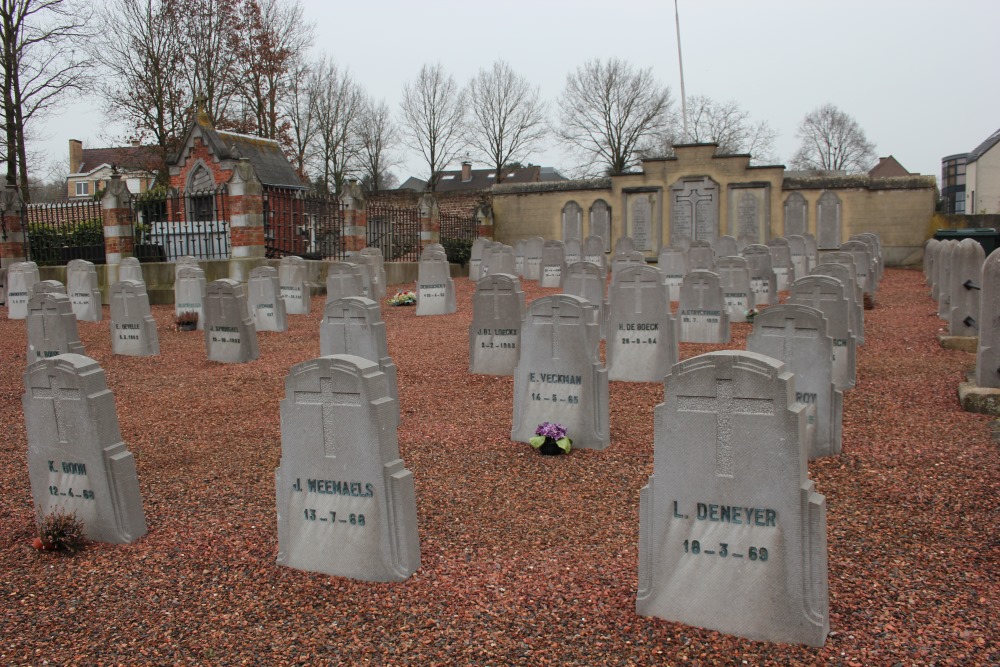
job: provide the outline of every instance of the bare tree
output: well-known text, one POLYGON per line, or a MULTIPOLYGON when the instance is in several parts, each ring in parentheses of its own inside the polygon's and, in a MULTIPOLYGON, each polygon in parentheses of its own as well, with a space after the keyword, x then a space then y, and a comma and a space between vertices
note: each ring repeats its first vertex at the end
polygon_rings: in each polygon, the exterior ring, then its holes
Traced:
POLYGON ((806 115, 798 129, 797 136, 801 141, 800 146, 791 161, 791 166, 796 169, 842 170, 850 172, 863 172, 869 170, 877 157, 874 144, 869 141, 855 119, 832 104, 827 104, 806 115))
POLYGON ((468 92, 471 117, 469 132, 469 143, 487 162, 495 170, 495 182, 502 183, 505 167, 511 163, 524 161, 546 136, 547 129, 544 105, 540 100, 538 87, 532 88, 526 79, 512 71, 505 61, 497 61, 488 69, 482 69, 469 83, 468 92))
POLYGON ((611 59, 605 63, 595 58, 569 74, 559 105, 560 122, 558 136, 577 150, 583 157, 582 169, 590 173, 601 172, 613 175, 625 173, 638 163, 638 148, 669 128, 671 100, 669 87, 658 85, 650 69, 637 70, 623 60, 611 59))
POLYGON ((779 160, 774 152, 774 144, 777 134, 766 121, 754 122, 749 113, 733 100, 721 102, 705 96, 692 96, 687 99, 688 119, 687 136, 674 121, 667 132, 652 149, 647 150, 647 154, 660 156, 673 154, 673 145, 684 143, 718 143, 717 153, 721 155, 750 154, 755 163, 774 163, 779 160))
POLYGON ((422 65, 415 81, 405 84, 401 109, 406 132, 403 137, 404 143, 420 152, 428 167, 427 189, 434 192, 442 170, 452 161, 465 146, 466 94, 458 86, 452 76, 446 74, 442 64, 422 65))
POLYGON ((387 188, 386 179, 388 175, 388 168, 399 165, 400 157, 394 148, 399 140, 399 131, 385 102, 367 98, 357 119, 357 137, 359 144, 358 163, 366 189, 375 191, 387 188))
POLYGON ((32 123, 52 111, 70 95, 82 91, 89 79, 90 67, 87 57, 77 45, 89 35, 89 9, 70 0, 0 0, 0 37, 2 41, 3 89, 7 175, 8 183, 19 184, 24 197, 29 198, 26 139, 32 123))
POLYGON ((185 58, 183 70, 187 89, 196 95, 204 95, 206 112, 213 123, 224 127, 237 125, 229 115, 231 105, 236 97, 240 70, 237 48, 240 39, 238 25, 238 9, 237 0, 184 0, 183 10, 177 12, 178 21, 175 29, 181 37, 185 58))
POLYGON ((312 157, 317 169, 317 178, 327 191, 339 193, 354 165, 358 147, 354 133, 356 120, 361 110, 364 98, 363 92, 346 71, 341 71, 333 60, 324 56, 314 67, 309 79, 309 95, 314 106, 316 127, 312 157))
POLYGON ((281 115, 287 122, 291 156, 292 161, 300 177, 307 178, 306 165, 317 130, 315 105, 310 94, 311 65, 298 56, 292 62, 285 92, 279 100, 279 108, 281 115))

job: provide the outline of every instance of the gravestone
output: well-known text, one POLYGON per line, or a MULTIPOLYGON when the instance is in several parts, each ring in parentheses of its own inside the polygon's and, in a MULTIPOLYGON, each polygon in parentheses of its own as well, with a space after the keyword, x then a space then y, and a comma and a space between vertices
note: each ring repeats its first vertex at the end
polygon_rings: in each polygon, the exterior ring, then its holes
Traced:
POLYGON ((472 298, 472 321, 469 327, 469 373, 502 376, 513 376, 519 359, 521 325, 526 308, 524 295, 517 277, 511 274, 495 273, 480 279, 476 285, 476 291, 472 298))
POLYGON ((687 250, 689 271, 698 270, 715 271, 715 252, 710 243, 703 240, 692 240, 687 250))
MULTIPOLYGON (((268 266, 259 266, 251 270, 246 288, 247 292, 247 308, 257 331, 286 332, 288 327, 285 295, 281 292, 278 269, 268 266)), ((291 295, 289 302, 296 303, 295 295, 291 295)), ((299 292, 299 300, 301 300, 301 292, 299 292)), ((307 291, 309 286, 304 286, 307 291)))
POLYGON ((85 321, 102 321, 102 297, 95 265, 89 261, 81 259, 69 260, 66 267, 67 281, 66 288, 75 314, 78 320, 85 321))
MULTIPOLYGON (((792 235, 801 235, 807 232, 808 226, 808 203, 803 195, 798 192, 792 192, 787 198, 784 203, 784 228, 783 233, 786 238, 792 235)), ((800 276, 807 275, 804 270, 800 275, 800 276)))
POLYGON ((796 278, 805 276, 809 274, 813 265, 808 255, 804 237, 800 235, 785 236, 788 243, 792 264, 794 268, 794 274, 796 278))
POLYGON ((737 256, 727 256, 716 260, 716 271, 719 275, 724 298, 725 308, 731 323, 742 323, 747 321, 747 311, 756 308, 753 291, 750 284, 749 264, 746 258, 737 256))
POLYGON ((815 408, 808 413, 813 436, 809 439, 808 460, 841 454, 842 443, 843 395, 834 385, 832 375, 832 339, 827 332, 827 321, 820 310, 798 304, 780 304, 765 309, 755 318, 753 329, 747 340, 747 350, 765 355, 784 362, 788 371, 794 374, 795 401, 815 408))
POLYGON ((664 284, 669 289, 669 301, 679 301, 680 289, 684 276, 689 272, 688 255, 684 250, 670 246, 662 247, 659 253, 657 267, 661 274, 664 284))
POLYGON ((588 320, 598 324, 601 330, 601 337, 604 338, 607 307, 605 296, 606 280, 600 268, 596 265, 589 262, 577 262, 568 266, 562 289, 564 294, 580 297, 587 302, 587 306, 591 311, 592 318, 588 320))
POLYGON ((780 237, 769 240, 767 246, 771 255, 772 268, 776 278, 776 288, 779 292, 788 290, 790 284, 796 279, 797 275, 792 260, 789 244, 786 239, 780 237))
POLYGON ((198 314, 197 329, 200 330, 204 329, 204 300, 207 288, 204 271, 197 266, 185 265, 177 269, 175 281, 175 316, 187 312, 193 312, 198 314))
POLYGON ((634 193, 629 196, 631 206, 630 235, 633 240, 634 250, 644 253, 654 249, 657 243, 658 235, 653 218, 657 208, 655 193, 634 193))
POLYGON ((65 285, 57 280, 41 280, 34 283, 31 289, 29 298, 38 294, 48 293, 49 294, 59 294, 68 296, 68 292, 65 285))
POLYGON ((338 299, 356 296, 364 296, 363 282, 362 277, 353 264, 345 262, 334 261, 327 263, 326 292, 325 303, 328 304, 338 299))
POLYGON ((48 292, 38 292, 29 299, 26 321, 27 343, 27 361, 29 365, 38 361, 69 353, 85 354, 84 347, 79 337, 77 322, 69 297, 65 294, 48 292))
POLYGON ((824 191, 817 203, 817 211, 816 232, 818 249, 837 249, 841 242, 841 200, 833 191, 824 191))
POLYGON ((485 247, 492 242, 484 237, 479 237, 473 241, 470 251, 469 264, 469 272, 468 276, 470 280, 475 281, 482 277, 483 260, 483 252, 485 247))
POLYGON ((208 284, 204 307, 205 319, 204 332, 207 356, 208 360, 224 363, 244 363, 257 359, 259 355, 256 329, 253 320, 248 314, 244 287, 240 282, 232 279, 219 279, 208 284))
POLYGON ((181 269, 185 267, 189 267, 200 268, 198 261, 195 257, 188 255, 182 255, 184 256, 179 256, 174 260, 175 270, 175 281, 179 277, 181 269))
POLYGON ((34 284, 40 281, 38 266, 33 262, 19 262, 9 265, 7 272, 7 296, 6 303, 8 311, 8 319, 25 319, 28 312, 28 304, 34 284))
POLYGON ((870 273, 872 285, 871 293, 876 293, 882 278, 883 272, 883 263, 881 253, 881 247, 879 237, 875 234, 866 232, 854 235, 850 238, 850 241, 859 241, 864 243, 869 252, 870 262, 870 273))
POLYGON ((335 354, 348 354, 375 362, 386 376, 388 389, 391 398, 398 403, 398 371, 388 352, 386 329, 378 302, 363 297, 346 297, 325 305, 323 319, 320 326, 320 356, 327 356, 335 354))
MULTIPOLYGON (((867 246, 862 241, 848 241, 841 245, 840 252, 850 252, 854 257, 858 280, 865 294, 874 297, 877 287, 872 258, 867 246)), ((941 317, 946 318, 946 313, 941 317)))
POLYGON ((136 257, 126 257, 121 259, 118 270, 118 275, 119 281, 131 280, 132 281, 144 282, 144 278, 141 264, 136 257))
POLYGON ((770 190, 766 187, 729 187, 729 219, 730 231, 736 237, 738 249, 750 244, 762 243, 766 236, 766 231, 770 223, 770 190))
POLYGON ((812 234, 806 233, 801 234, 804 240, 806 248, 806 252, 810 265, 814 266, 819 263, 819 258, 816 238, 812 234))
POLYGON ((637 250, 631 251, 624 251, 616 253, 612 259, 611 270, 611 282, 613 283, 617 278, 617 274, 623 269, 632 266, 639 266, 647 264, 643 253, 637 250))
POLYGON ((285 382, 285 397, 281 402, 282 456, 275 475, 278 530, 278 564, 296 569, 367 581, 404 581, 421 565, 414 481, 400 456, 395 421, 399 406, 389 391, 387 378, 375 362, 351 355, 330 355, 292 366, 285 382))
POLYGON ((152 316, 146 287, 144 282, 132 280, 123 280, 112 285, 110 299, 110 322, 111 344, 113 354, 128 356, 154 356, 160 353, 156 322, 152 316))
POLYGON ((565 259, 564 246, 562 241, 554 240, 546 240, 543 245, 539 286, 545 288, 559 288, 562 284, 562 276, 565 263, 565 259))
POLYGON ((730 339, 729 319, 725 310, 723 292, 718 273, 697 270, 689 272, 685 277, 680 290, 679 306, 680 326, 680 341, 692 343, 728 343, 730 339))
POLYGON ((455 288, 454 283, 450 275, 450 265, 443 253, 437 254, 429 254, 425 251, 418 265, 418 277, 416 287, 417 301, 415 315, 420 316, 444 315, 456 312, 457 308, 455 288))
POLYGON ((566 265, 579 261, 582 261, 583 257, 581 241, 572 238, 571 240, 564 242, 564 261, 566 265))
POLYGON ((280 291, 280 298, 284 301, 285 313, 289 315, 297 315, 308 314, 311 309, 311 292, 308 280, 308 264, 303 258, 296 256, 284 256, 280 261, 277 272, 280 291))
POLYGON ((751 287, 754 293, 755 302, 757 307, 778 303, 777 279, 773 270, 770 251, 768 246, 760 244, 752 244, 743 248, 740 254, 748 260, 750 273, 751 287))
POLYGON ((853 261, 846 263, 829 263, 825 262, 814 266, 809 275, 824 275, 840 280, 846 287, 845 292, 850 300, 849 328, 855 335, 857 346, 864 345, 864 319, 863 294, 857 283, 854 271, 853 261))
POLYGON ((480 263, 479 278, 489 274, 489 264, 496 248, 503 244, 488 241, 482 249, 482 253, 480 263))
MULTIPOLYGON (((371 256, 359 255, 352 256, 350 263, 358 273, 361 278, 363 296, 377 301, 376 270, 374 260, 371 256)), ((445 261, 447 261, 445 253, 445 261)))
POLYGON ((561 241, 565 243, 571 240, 575 240, 579 243, 582 239, 582 209, 576 202, 571 201, 564 206, 562 212, 561 237, 561 241))
POLYGON ((525 253, 527 245, 527 241, 524 239, 520 239, 514 244, 515 264, 515 275, 521 277, 525 277, 524 273, 525 269, 525 253))
POLYGON ((615 242, 613 256, 624 253, 630 253, 637 250, 634 240, 631 236, 622 236, 615 242))
POLYGON ((843 391, 854 387, 856 380, 856 335, 849 329, 850 317, 850 304, 846 286, 838 279, 821 275, 810 275, 795 281, 792 285, 787 303, 807 305, 820 310, 824 315, 828 324, 827 332, 833 338, 833 380, 837 388, 843 391))
POLYGON ((640 520, 637 613, 762 641, 822 646, 829 630, 825 499, 807 477, 806 452, 800 439, 806 431, 804 405, 790 401, 792 377, 777 360, 749 352, 721 351, 690 358, 676 365, 665 383, 665 401, 655 408, 654 473, 640 495, 640 520))
POLYGON ((977 386, 985 388, 1000 388, 1000 251, 995 250, 984 261, 980 283, 982 290, 980 298, 980 313, 977 319, 980 327, 975 380, 977 386))
POLYGON ((26 371, 23 406, 28 445, 28 465, 36 517, 40 525, 44 517, 54 512, 73 514, 82 522, 84 536, 89 540, 119 544, 134 542, 147 532, 134 459, 122 440, 113 396, 107 387, 105 375, 98 362, 79 354, 64 354, 31 364, 26 371))
POLYGON ((725 257, 739 256, 737 240, 733 236, 723 235, 717 238, 712 244, 714 255, 716 260, 725 257))
MULTIPOLYGON (((599 254, 603 255, 611 250, 610 242, 611 238, 611 212, 610 208, 606 202, 602 200, 597 200, 592 205, 590 209, 590 232, 592 236, 596 236, 602 239, 601 249, 599 254)), ((589 259, 586 261, 594 261, 589 259)))
POLYGON ((558 294, 536 299, 530 305, 522 325, 520 358, 514 375, 514 395, 511 440, 527 443, 542 422, 555 422, 565 426, 575 448, 603 450, 610 443, 608 377, 599 355, 599 326, 590 321, 584 299, 564 294, 558 294))
POLYGON ((934 258, 937 249, 942 241, 932 238, 925 242, 922 260, 922 266, 926 284, 929 286, 933 283, 933 276, 934 258))
POLYGON ((710 177, 685 178, 672 185, 670 190, 671 206, 670 245, 686 249, 694 239, 712 241, 719 235, 719 187, 710 177))
POLYGON ((609 380, 636 382, 661 382, 679 358, 675 321, 669 309, 668 288, 663 284, 659 271, 651 266, 642 265, 625 268, 619 273, 618 280, 610 289, 608 327, 606 354, 609 380))
POLYGON ((942 241, 937 251, 934 265, 935 279, 932 288, 932 296, 938 303, 938 316, 943 319, 946 307, 950 306, 950 289, 951 255, 958 244, 958 240, 948 239, 942 241))
POLYGON ((545 241, 542 237, 536 236, 526 239, 524 257, 524 272, 523 277, 527 280, 539 281, 541 277, 541 272, 542 252, 545 241))
POLYGON ((980 332, 979 324, 982 269, 985 259, 983 246, 973 238, 967 238, 960 241, 952 253, 951 285, 949 320, 949 333, 953 336, 978 336, 980 332))
POLYGON ((374 293, 373 300, 377 300, 385 297, 387 292, 386 275, 384 264, 384 258, 380 249, 376 247, 365 247, 359 253, 359 257, 371 258, 370 261, 372 265, 372 288, 374 293))
POLYGON ((607 258, 605 253, 606 239, 600 236, 592 235, 585 239, 582 249, 582 260, 597 265, 606 278, 607 273, 607 258))
POLYGON ((513 248, 509 246, 499 243, 490 249, 488 257, 488 265, 483 268, 481 278, 487 275, 501 274, 516 275, 516 262, 513 248))

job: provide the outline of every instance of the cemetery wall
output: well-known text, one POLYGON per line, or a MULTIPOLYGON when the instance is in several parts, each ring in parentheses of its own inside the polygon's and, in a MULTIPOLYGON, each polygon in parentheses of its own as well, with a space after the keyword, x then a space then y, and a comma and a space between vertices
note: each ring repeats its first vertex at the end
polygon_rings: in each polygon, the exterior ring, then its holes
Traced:
POLYGON ((577 202, 583 212, 583 227, 585 235, 589 233, 589 219, 588 212, 593 203, 602 198, 611 206, 613 218, 615 213, 610 179, 596 179, 504 186, 494 186, 493 191, 494 240, 513 246, 517 240, 531 236, 541 236, 547 239, 561 239, 561 217, 564 206, 571 201, 577 202))

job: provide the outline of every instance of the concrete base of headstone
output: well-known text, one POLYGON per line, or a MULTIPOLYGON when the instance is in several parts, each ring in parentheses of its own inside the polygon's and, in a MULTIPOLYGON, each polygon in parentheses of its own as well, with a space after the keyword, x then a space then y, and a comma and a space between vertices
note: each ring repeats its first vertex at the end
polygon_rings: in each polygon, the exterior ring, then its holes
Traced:
POLYGON ((977 353, 979 340, 977 336, 955 336, 943 335, 938 335, 939 342, 943 348, 973 353, 977 353))
POLYGON ((965 411, 970 412, 1000 417, 1000 388, 980 387, 973 382, 966 382, 958 384, 958 395, 960 403, 965 411))

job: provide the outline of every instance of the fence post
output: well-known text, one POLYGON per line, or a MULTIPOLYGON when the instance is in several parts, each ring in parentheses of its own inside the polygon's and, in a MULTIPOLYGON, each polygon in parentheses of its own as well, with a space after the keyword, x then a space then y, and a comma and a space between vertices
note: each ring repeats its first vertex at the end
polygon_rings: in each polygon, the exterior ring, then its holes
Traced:
MULTIPOLYGON (((240 158, 227 185, 227 192, 230 217, 230 248, 232 260, 254 260, 263 259, 265 255, 265 240, 263 210, 263 187, 248 159, 240 158)), ((230 278, 246 282, 250 271, 258 262, 230 261, 230 278)))
POLYGON ((358 255, 362 249, 367 246, 367 206, 364 194, 357 180, 352 180, 346 183, 340 196, 344 216, 343 239, 345 256, 350 257, 358 255))
POLYGON ((22 224, 22 213, 24 206, 23 200, 16 186, 8 184, 0 192, 0 207, 2 215, 2 235, 0 235, 0 268, 6 268, 15 263, 26 260, 25 245, 25 236, 22 224))
MULTIPOLYGON (((116 270, 122 259, 134 255, 134 235, 131 223, 130 192, 119 173, 113 173, 101 199, 102 221, 106 260, 109 270, 116 274, 116 270)), ((108 275, 109 284, 118 276, 108 275)))
POLYGON ((483 203, 476 207, 474 213, 474 217, 476 221, 478 238, 485 238, 490 240, 494 240, 494 224, 493 213, 491 205, 487 203, 483 203))
POLYGON ((428 245, 436 243, 440 243, 440 210, 436 198, 433 193, 427 192, 422 195, 418 202, 418 213, 420 234, 419 238, 420 244, 421 251, 428 245))

